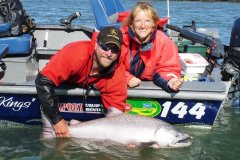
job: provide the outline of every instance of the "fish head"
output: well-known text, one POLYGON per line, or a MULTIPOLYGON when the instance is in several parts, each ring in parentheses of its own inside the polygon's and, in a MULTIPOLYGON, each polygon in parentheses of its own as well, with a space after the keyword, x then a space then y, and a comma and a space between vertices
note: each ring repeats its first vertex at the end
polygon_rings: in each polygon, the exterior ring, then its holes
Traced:
POLYGON ((179 130, 172 126, 162 126, 157 129, 155 134, 156 138, 156 144, 152 147, 159 148, 180 148, 190 146, 192 143, 192 136, 179 130))

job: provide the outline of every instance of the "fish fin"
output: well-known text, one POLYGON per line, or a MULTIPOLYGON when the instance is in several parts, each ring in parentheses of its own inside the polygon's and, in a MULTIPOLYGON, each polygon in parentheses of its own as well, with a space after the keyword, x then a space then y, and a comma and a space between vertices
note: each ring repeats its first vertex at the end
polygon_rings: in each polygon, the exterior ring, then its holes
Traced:
POLYGON ((69 124, 72 125, 76 125, 81 123, 83 122, 73 119, 71 120, 70 120, 69 124))
POLYGON ((147 147, 152 146, 156 144, 157 143, 153 141, 151 142, 146 142, 134 143, 130 143, 126 146, 130 149, 133 149, 141 147, 147 147))
POLYGON ((118 115, 124 113, 118 109, 114 107, 109 107, 107 112, 105 116, 108 117, 110 117, 118 115))
POLYGON ((130 149, 134 149, 139 148, 139 145, 133 144, 131 143, 127 145, 127 148, 130 149))
POLYGON ((143 147, 147 147, 155 145, 157 143, 154 141, 150 141, 152 142, 141 142, 141 146, 143 147))

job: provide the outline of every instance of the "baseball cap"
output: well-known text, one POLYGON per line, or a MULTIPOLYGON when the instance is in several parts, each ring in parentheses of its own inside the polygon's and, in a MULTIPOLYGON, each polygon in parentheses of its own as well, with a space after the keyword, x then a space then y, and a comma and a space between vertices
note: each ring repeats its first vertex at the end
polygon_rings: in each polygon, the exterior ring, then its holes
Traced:
POLYGON ((105 28, 101 30, 98 36, 97 40, 102 43, 105 44, 107 44, 112 43, 117 45, 119 49, 120 50, 123 39, 122 34, 122 32, 118 29, 114 27, 105 27, 105 28))

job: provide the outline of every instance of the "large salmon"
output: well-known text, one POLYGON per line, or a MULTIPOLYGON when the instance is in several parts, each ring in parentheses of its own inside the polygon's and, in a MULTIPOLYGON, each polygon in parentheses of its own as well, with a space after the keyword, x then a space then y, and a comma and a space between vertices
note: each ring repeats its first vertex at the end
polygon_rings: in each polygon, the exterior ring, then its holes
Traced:
MULTIPOLYGON (((156 148, 178 148, 183 147, 190 146, 192 137, 188 134, 181 131, 172 125, 158 119, 145 116, 127 114, 125 113, 116 115, 98 119, 84 122, 75 121, 71 121, 69 127, 70 136, 74 138, 82 138, 94 140, 98 141, 101 140, 108 140, 129 146, 129 145, 138 146, 148 146, 156 148)), ((56 137, 52 127, 47 118, 43 115, 43 131, 42 138, 44 139, 56 137)))

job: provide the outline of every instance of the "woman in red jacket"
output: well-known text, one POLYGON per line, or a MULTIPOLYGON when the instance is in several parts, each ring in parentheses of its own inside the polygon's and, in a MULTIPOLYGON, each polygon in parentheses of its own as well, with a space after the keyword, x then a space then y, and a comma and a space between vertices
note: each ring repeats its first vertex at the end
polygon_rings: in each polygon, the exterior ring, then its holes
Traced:
POLYGON ((161 23, 160 18, 150 4, 145 2, 139 2, 134 8, 131 12, 127 19, 123 23, 123 27, 121 28, 123 35, 122 55, 122 59, 125 65, 126 69, 126 75, 129 88, 139 86, 142 80, 151 80, 158 86, 164 89, 165 91, 170 92, 178 91, 181 86, 183 82, 180 77, 181 73, 181 66, 177 47, 174 42, 159 29, 158 28, 161 23))

